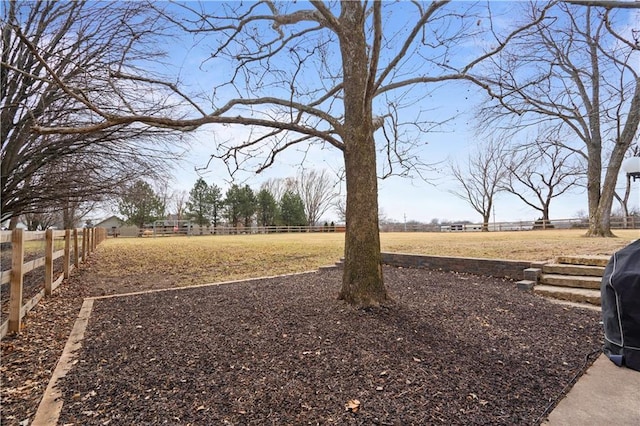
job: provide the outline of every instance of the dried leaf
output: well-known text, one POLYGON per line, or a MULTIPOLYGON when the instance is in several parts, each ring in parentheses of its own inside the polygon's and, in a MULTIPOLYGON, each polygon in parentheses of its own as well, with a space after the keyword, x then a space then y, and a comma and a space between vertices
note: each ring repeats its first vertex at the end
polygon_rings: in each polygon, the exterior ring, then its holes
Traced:
POLYGON ((356 399, 353 399, 348 401, 345 405, 345 409, 354 413, 358 412, 360 408, 360 401, 356 399))

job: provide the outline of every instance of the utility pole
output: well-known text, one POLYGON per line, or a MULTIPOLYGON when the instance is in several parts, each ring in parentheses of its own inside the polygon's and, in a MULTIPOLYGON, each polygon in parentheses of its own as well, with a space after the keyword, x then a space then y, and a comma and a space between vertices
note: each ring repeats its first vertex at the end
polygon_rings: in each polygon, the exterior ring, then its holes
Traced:
POLYGON ((495 232, 497 230, 496 225, 496 209, 494 204, 493 209, 493 221, 494 227, 493 231, 495 232))

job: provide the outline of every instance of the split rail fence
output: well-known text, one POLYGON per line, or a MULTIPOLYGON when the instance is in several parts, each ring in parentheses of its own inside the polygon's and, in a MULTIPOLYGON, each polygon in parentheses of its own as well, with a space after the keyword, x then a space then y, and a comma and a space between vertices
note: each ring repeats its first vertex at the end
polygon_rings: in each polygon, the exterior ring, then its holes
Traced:
POLYGON ((78 268, 107 236, 106 230, 102 228, 81 228, 77 229, 36 231, 25 231, 21 229, 0 232, 0 241, 2 245, 3 269, 0 275, 0 282, 3 291, 9 291, 8 308, 5 302, 6 298, 2 297, 2 323, 0 327, 0 338, 11 332, 19 332, 22 327, 22 320, 25 316, 43 297, 51 295, 70 274, 73 269, 78 268), (23 296, 25 275, 33 271, 28 281, 35 281, 37 287, 41 287, 37 294, 23 296), (29 245, 44 243, 44 256, 36 257, 42 251, 35 251, 35 256, 29 245), (10 252, 11 261, 11 269, 4 270, 6 262, 5 256, 10 252), (61 271, 54 268, 54 261, 63 258, 61 271), (39 272, 38 268, 44 271, 44 277, 39 272), (29 300, 22 300, 25 296, 29 300), (25 258, 25 247, 27 251, 25 258))

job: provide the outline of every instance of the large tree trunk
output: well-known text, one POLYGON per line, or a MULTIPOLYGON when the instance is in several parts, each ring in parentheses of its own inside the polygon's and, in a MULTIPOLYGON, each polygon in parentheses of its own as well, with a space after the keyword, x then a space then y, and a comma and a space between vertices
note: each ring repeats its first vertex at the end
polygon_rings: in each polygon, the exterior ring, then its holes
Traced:
POLYGON ((588 173, 588 183, 587 187, 589 204, 589 227, 585 236, 590 237, 612 237, 614 236, 610 228, 610 218, 612 199, 607 204, 600 190, 600 180, 598 176, 597 180, 588 173))
POLYGON ((614 237, 611 228, 610 218, 618 175, 619 170, 626 151, 631 142, 628 136, 624 141, 622 136, 619 142, 615 145, 612 151, 604 178, 604 183, 600 185, 601 166, 596 168, 592 171, 591 157, 589 161, 588 182, 589 209, 590 217, 589 229, 586 236, 593 237, 614 237))
POLYGON ((600 207, 602 203, 601 180, 602 163, 601 148, 601 143, 599 137, 599 133, 594 132, 597 139, 587 140, 588 157, 587 168, 587 190, 589 218, 589 227, 586 236, 591 237, 605 237, 612 236, 611 232, 608 226, 603 223, 602 210, 600 207))
POLYGON ((75 208, 73 207, 68 199, 65 199, 65 204, 62 211, 63 223, 63 229, 72 229, 76 227, 75 214, 75 208))
POLYGON ((542 215, 542 224, 543 230, 545 230, 549 227, 550 227, 549 204, 550 204, 548 199, 547 202, 543 204, 542 215))
POLYGON ((19 216, 14 216, 10 218, 9 225, 9 230, 13 230, 16 229, 19 222, 19 216))
POLYGON ((487 213, 483 214, 483 221, 481 231, 484 232, 489 232, 490 214, 491 213, 487 213))
POLYGON ((602 185, 601 192, 595 211, 595 215, 590 219, 590 225, 587 236, 608 237, 616 236, 612 233, 610 220, 613 201, 615 190, 615 186, 617 182, 617 171, 615 175, 611 170, 619 170, 624 153, 617 145, 613 150, 609 163, 609 167, 604 179, 604 185, 602 185))
POLYGON ((342 2, 341 24, 350 28, 360 28, 362 31, 346 31, 341 34, 341 49, 344 72, 344 104, 345 112, 344 127, 341 132, 345 145, 344 158, 345 162, 347 194, 346 213, 345 262, 342 286, 339 297, 351 304, 361 307, 377 306, 386 301, 388 297, 383 281, 378 222, 378 201, 376 159, 373 131, 371 95, 367 93, 368 61, 363 27, 364 15, 361 2, 342 2))
POLYGON ((345 251, 345 263, 342 287, 339 298, 344 300, 351 304, 363 307, 376 306, 387 300, 387 293, 383 282, 378 221, 377 188, 377 177, 375 167, 375 152, 373 148, 372 136, 361 135, 345 153, 347 196, 345 251))
POLYGON ((598 208, 595 214, 590 217, 589 228, 586 235, 588 237, 615 237, 610 228, 610 213, 604 213, 602 208, 598 208))

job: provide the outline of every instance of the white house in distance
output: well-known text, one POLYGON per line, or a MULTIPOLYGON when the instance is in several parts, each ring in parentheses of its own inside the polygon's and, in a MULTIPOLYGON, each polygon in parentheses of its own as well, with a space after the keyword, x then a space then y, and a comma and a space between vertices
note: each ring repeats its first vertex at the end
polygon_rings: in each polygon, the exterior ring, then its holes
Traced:
POLYGON ((107 235, 115 236, 119 234, 119 229, 123 226, 124 222, 123 220, 114 215, 113 215, 97 223, 95 227, 105 228, 107 231, 107 235))

